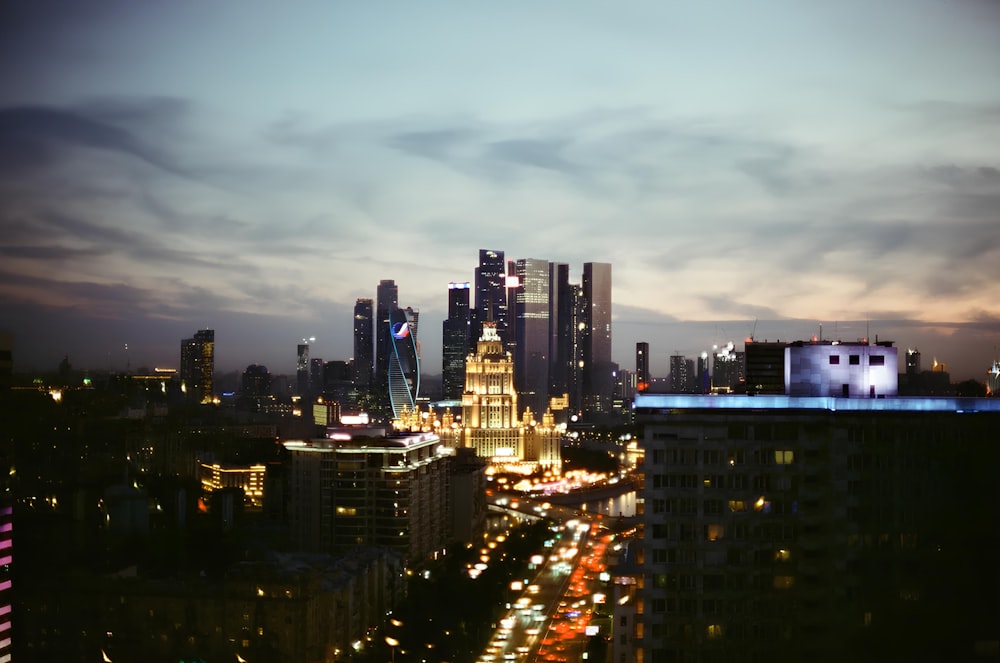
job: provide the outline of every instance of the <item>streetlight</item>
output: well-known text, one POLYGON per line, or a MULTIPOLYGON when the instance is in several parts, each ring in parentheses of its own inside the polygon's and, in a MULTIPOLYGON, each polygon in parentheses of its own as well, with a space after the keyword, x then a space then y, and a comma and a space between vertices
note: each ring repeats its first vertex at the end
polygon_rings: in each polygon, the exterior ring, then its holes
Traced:
POLYGON ((385 636, 385 641, 391 648, 391 659, 392 663, 394 663, 394 656, 395 648, 400 644, 398 640, 389 636, 385 636))

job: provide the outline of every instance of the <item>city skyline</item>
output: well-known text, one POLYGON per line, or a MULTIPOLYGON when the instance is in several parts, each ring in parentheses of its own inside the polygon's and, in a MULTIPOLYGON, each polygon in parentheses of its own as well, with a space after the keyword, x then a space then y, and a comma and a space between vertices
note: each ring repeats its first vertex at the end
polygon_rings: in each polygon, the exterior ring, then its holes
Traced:
POLYGON ((473 281, 479 249, 503 250, 506 260, 537 259, 570 264, 570 282, 580 283, 585 261, 614 266, 612 360, 633 371, 636 342, 649 342, 651 376, 666 378, 670 354, 695 355, 731 341, 811 338, 889 340, 947 364, 954 379, 983 379, 1000 346, 996 260, 1000 169, 994 146, 1000 143, 1000 6, 973 0, 961 3, 903 2, 809 5, 785 2, 700 8, 640 2, 629 8, 512 4, 477 8, 434 2, 387 12, 368 6, 239 7, 233 4, 112 7, 89 1, 51 8, 11 2, 0 10, 0 295, 0 330, 14 333, 14 370, 54 370, 65 354, 75 367, 94 370, 179 364, 178 342, 199 328, 216 330, 216 367, 236 372, 255 362, 278 374, 295 372, 295 343, 315 335, 310 354, 330 361, 353 356, 353 306, 388 278, 398 285, 400 306, 420 310, 423 371, 441 373, 441 323, 447 316, 447 283, 473 281))

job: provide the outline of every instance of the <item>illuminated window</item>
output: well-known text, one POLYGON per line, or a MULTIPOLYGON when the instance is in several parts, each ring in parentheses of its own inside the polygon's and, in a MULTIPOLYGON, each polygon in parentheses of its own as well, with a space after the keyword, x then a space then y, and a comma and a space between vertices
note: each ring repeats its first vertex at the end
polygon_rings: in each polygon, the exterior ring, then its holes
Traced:
POLYGON ((780 549, 775 552, 774 559, 775 561, 786 562, 790 560, 791 554, 789 550, 785 549, 780 549))
POLYGON ((729 510, 732 512, 742 512, 746 511, 746 506, 744 500, 729 500, 728 503, 729 510))
POLYGON ((711 639, 720 638, 724 635, 723 634, 722 625, 718 624, 711 624, 707 626, 706 633, 707 637, 711 639))
POLYGON ((794 455, 793 450, 775 450, 775 460, 776 464, 788 465, 793 463, 794 455))
POLYGON ((774 576, 773 581, 773 587, 776 589, 790 589, 794 584, 794 576, 774 576))
POLYGON ((721 540, 724 536, 724 525, 716 523, 705 525, 706 540, 711 541, 716 541, 721 540))
POLYGON ((336 509, 336 514, 339 516, 357 516, 357 509, 353 507, 345 507, 338 506, 336 509))

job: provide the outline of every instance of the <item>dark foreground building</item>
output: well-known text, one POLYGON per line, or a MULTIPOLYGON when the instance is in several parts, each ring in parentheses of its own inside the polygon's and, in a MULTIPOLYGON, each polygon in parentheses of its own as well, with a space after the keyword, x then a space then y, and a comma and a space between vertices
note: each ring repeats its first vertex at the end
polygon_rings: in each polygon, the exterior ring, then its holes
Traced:
POLYGON ((1000 654, 1000 584, 997 471, 1000 466, 1000 399, 910 398, 847 399, 822 397, 638 395, 634 403, 645 452, 641 560, 629 604, 634 613, 627 630, 615 634, 640 663, 715 661, 995 661, 1000 654))

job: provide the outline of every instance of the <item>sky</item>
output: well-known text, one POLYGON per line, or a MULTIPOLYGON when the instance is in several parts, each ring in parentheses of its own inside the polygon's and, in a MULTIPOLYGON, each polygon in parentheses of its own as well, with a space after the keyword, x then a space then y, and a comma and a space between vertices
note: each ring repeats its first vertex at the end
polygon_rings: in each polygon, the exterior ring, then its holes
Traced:
POLYGON ((297 342, 314 335, 312 356, 332 360, 352 356, 352 310, 357 297, 374 298, 379 279, 396 280, 401 305, 419 309, 423 372, 439 373, 448 282, 472 280, 480 248, 503 250, 508 259, 539 258, 568 263, 577 283, 585 261, 613 265, 613 360, 633 370, 636 341, 650 343, 653 377, 666 377, 670 354, 696 355, 729 341, 871 338, 920 349, 926 369, 934 359, 946 364, 954 379, 983 379, 1000 345, 1000 2, 981 0, 630 2, 295 2, 34 3, 0 0, 0 329, 12 335, 15 371, 52 370, 67 355, 74 367, 96 370, 178 365, 180 341, 202 328, 216 329, 216 367, 229 371, 262 362, 275 374, 294 372, 297 342))

